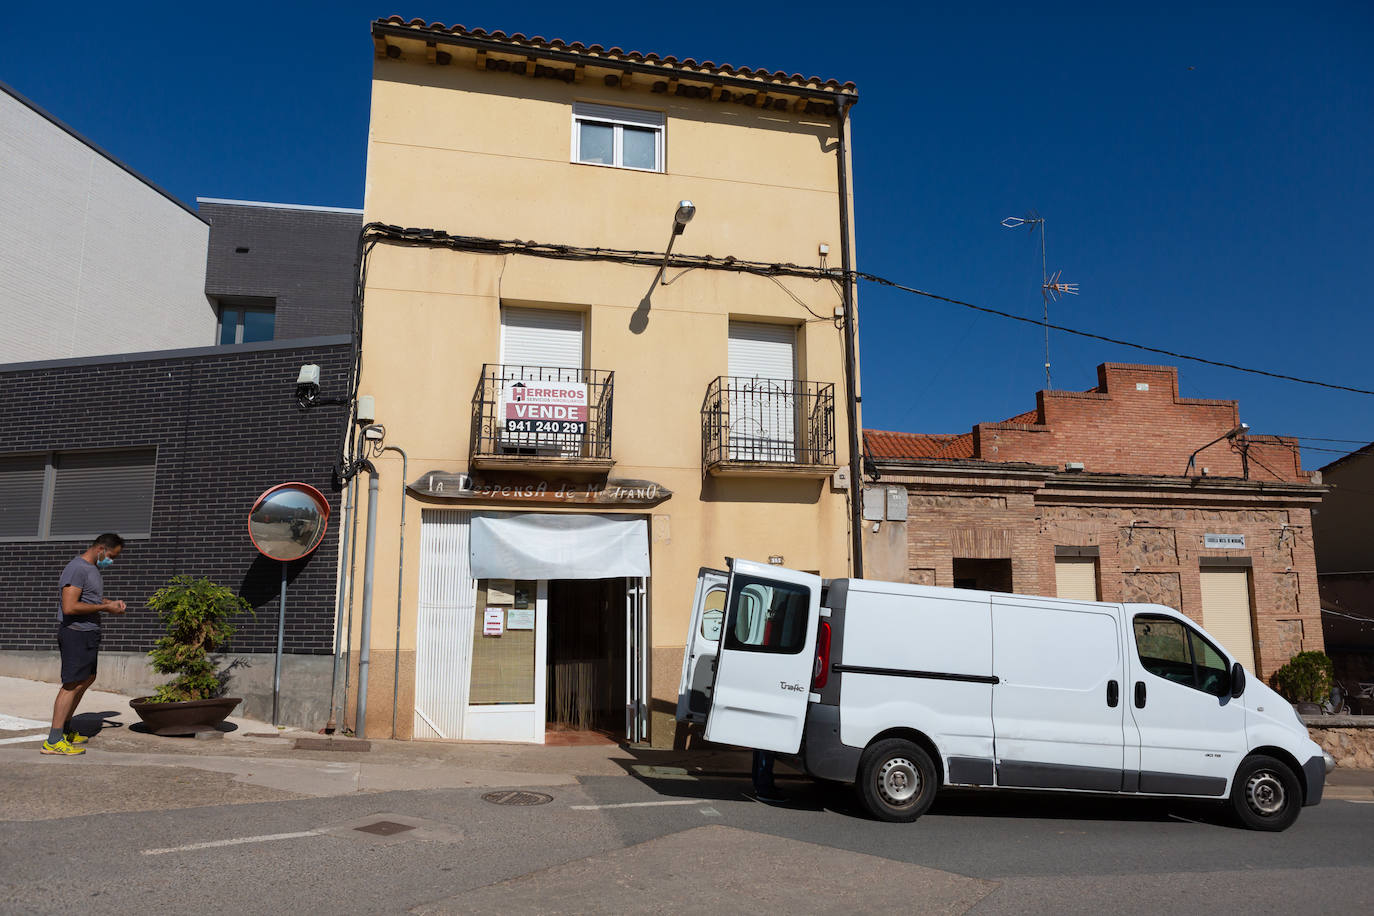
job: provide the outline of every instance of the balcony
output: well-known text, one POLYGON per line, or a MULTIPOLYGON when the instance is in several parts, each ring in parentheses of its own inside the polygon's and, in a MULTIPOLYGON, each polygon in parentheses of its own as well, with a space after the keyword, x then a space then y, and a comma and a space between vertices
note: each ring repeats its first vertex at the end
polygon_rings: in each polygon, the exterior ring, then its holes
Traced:
POLYGON ((473 467, 530 470, 555 468, 570 471, 607 472, 614 464, 611 454, 613 371, 515 365, 485 364, 472 403, 471 463, 473 467))
POLYGON ((783 476, 826 477, 837 469, 835 450, 834 384, 782 379, 727 377, 717 377, 708 387, 701 414, 702 422, 703 468, 715 476, 783 476))

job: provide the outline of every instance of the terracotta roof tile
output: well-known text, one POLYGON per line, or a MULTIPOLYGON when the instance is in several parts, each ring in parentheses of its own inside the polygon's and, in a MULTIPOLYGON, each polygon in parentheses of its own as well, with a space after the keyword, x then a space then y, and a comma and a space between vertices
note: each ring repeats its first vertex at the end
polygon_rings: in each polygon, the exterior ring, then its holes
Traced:
POLYGON ((902 459, 907 458, 974 458, 973 434, 922 434, 869 430, 864 430, 864 440, 867 453, 876 458, 902 459))
POLYGON ((493 40, 532 49, 566 50, 594 55, 610 61, 620 60, 634 62, 660 63, 666 67, 696 71, 705 74, 718 74, 757 79, 808 88, 850 93, 856 93, 856 85, 851 81, 844 82, 796 73, 789 75, 780 70, 774 71, 744 67, 737 68, 727 63, 717 64, 707 60, 699 64, 691 57, 680 61, 672 56, 662 57, 653 53, 645 54, 635 51, 624 51, 617 47, 606 49, 598 43, 588 46, 578 42, 566 42, 559 38, 545 39, 541 36, 526 38, 521 32, 508 35, 499 30, 489 32, 479 28, 469 29, 459 24, 448 26, 440 22, 426 22, 423 18, 406 19, 398 15, 376 20, 373 26, 397 26, 412 29, 419 33, 441 33, 493 40))

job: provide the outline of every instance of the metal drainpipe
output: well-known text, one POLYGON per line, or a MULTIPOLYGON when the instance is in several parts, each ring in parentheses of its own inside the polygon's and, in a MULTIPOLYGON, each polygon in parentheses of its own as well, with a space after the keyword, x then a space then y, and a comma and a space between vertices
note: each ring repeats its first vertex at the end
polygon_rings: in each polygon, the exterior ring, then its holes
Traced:
POLYGON ((842 100, 839 105, 838 121, 837 168, 838 176, 842 267, 846 274, 843 285, 846 409, 849 442, 851 531, 852 537, 853 576, 860 579, 863 575, 862 514, 862 462, 857 413, 856 325, 854 311, 853 279, 850 273, 854 268, 850 239, 847 157, 848 153, 848 112, 853 100, 842 100))
MULTIPOLYGON (((353 508, 350 556, 348 561, 347 578, 348 593, 346 602, 347 612, 344 647, 351 652, 351 641, 354 600, 354 587, 356 580, 356 557, 358 541, 357 530, 358 519, 357 466, 353 470, 352 482, 353 494, 353 508)), ((351 664, 344 668, 344 689, 339 704, 341 712, 347 709, 349 687, 351 683, 352 669, 351 664)), ((361 428, 358 432, 354 455, 361 454, 363 441, 361 428)))
POLYGON ((326 733, 333 734, 337 727, 336 714, 339 706, 337 692, 339 671, 342 649, 346 587, 348 579, 343 565, 347 560, 350 543, 349 523, 356 484, 356 478, 344 487, 344 502, 341 524, 343 536, 340 553, 340 571, 337 601, 336 628, 334 644, 334 660, 332 668, 330 696, 331 704, 329 718, 325 727, 326 733))
POLYGON ((360 738, 366 737, 366 716, 368 692, 368 679, 370 660, 370 644, 375 558, 376 516, 379 487, 379 474, 371 461, 363 460, 360 466, 369 471, 368 506, 365 551, 365 560, 358 669, 358 691, 355 724, 355 735, 360 738))
POLYGON ((406 490, 408 458, 404 450, 395 446, 385 446, 382 451, 395 451, 401 455, 403 463, 402 468, 400 492, 401 498, 399 556, 397 594, 393 689, 393 705, 391 731, 392 740, 396 739, 396 729, 399 683, 399 658, 401 638, 401 623, 404 576, 404 549, 406 517, 406 490))

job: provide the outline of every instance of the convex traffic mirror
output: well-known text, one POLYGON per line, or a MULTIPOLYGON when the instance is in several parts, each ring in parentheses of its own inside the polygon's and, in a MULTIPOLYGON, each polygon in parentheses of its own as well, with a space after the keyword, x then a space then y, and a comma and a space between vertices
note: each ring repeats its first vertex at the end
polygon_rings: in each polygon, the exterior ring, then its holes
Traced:
POLYGON ((292 561, 308 555, 315 550, 324 538, 330 513, 329 503, 320 491, 304 483, 291 482, 278 485, 266 491, 258 498, 250 512, 249 524, 250 536, 258 551, 269 558, 281 561, 292 561))

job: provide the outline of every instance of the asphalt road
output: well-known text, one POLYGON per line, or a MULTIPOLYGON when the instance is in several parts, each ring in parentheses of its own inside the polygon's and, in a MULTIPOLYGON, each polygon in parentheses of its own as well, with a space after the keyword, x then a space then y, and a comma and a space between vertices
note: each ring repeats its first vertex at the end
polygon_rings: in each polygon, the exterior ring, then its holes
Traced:
POLYGON ((247 795, 214 806, 160 808, 157 797, 177 780, 218 779, 210 797, 226 799, 222 775, 125 767, 75 769, 11 762, 0 775, 0 793, 23 792, 46 803, 0 823, 0 913, 43 913, 327 912, 354 913, 443 912, 852 912, 885 909, 949 913, 1362 912, 1374 875, 1374 805, 1334 799, 1304 811, 1294 828, 1278 835, 1235 829, 1215 808, 1064 796, 947 795, 915 825, 882 824, 863 818, 845 790, 784 779, 790 802, 772 807, 746 797, 747 779, 691 776, 669 769, 591 776, 542 789, 553 800, 534 806, 495 805, 482 798, 491 788, 369 792, 321 798, 247 795), (71 817, 53 816, 63 793, 117 793, 128 787, 122 810, 71 817), (355 829, 388 821, 390 836, 355 829))

